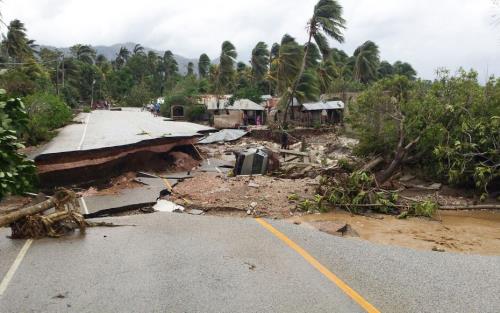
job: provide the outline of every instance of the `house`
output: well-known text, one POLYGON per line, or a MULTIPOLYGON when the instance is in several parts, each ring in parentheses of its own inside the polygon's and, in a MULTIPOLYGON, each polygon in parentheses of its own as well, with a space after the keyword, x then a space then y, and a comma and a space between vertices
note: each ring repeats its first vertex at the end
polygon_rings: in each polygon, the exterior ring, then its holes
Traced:
POLYGON ((308 126, 311 126, 315 124, 325 124, 338 123, 342 122, 344 108, 345 106, 342 101, 318 101, 320 102, 308 103, 304 103, 301 108, 302 114, 302 120, 305 121, 308 126))
POLYGON ((239 99, 234 102, 232 106, 225 107, 227 111, 239 111, 243 112, 243 125, 251 125, 264 124, 265 120, 265 111, 264 107, 248 99, 239 99))
POLYGON ((202 95, 199 99, 198 103, 206 106, 208 112, 213 112, 218 110, 225 109, 229 104, 229 99, 233 96, 231 95, 219 95, 221 96, 213 95, 202 95))

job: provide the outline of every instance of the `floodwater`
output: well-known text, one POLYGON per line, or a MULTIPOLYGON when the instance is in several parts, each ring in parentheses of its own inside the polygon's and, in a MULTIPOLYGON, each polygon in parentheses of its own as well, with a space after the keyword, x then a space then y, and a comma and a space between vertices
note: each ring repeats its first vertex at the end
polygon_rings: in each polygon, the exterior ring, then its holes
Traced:
POLYGON ((422 250, 430 250, 435 249, 459 253, 489 255, 500 255, 500 211, 440 211, 435 215, 434 219, 413 217, 405 219, 398 219, 394 216, 376 214, 368 216, 352 215, 344 211, 336 211, 328 213, 308 215, 290 218, 291 222, 301 223, 307 227, 313 227, 318 228, 318 224, 324 226, 326 221, 334 224, 347 223, 359 234, 359 238, 381 244, 401 246, 422 250))

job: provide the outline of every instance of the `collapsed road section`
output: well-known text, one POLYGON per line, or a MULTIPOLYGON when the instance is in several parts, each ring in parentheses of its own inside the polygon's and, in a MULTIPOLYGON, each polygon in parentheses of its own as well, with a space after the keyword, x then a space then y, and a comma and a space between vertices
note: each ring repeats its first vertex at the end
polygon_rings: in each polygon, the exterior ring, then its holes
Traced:
POLYGON ((148 112, 144 112, 137 109, 124 109, 120 111, 99 110, 78 115, 74 123, 61 129, 57 137, 49 143, 41 153, 34 158, 42 187, 50 187, 88 182, 117 175, 126 171, 146 169, 163 164, 162 159, 166 152, 195 144, 202 134, 212 131, 212 128, 194 123, 169 121, 161 117, 155 117, 148 112))

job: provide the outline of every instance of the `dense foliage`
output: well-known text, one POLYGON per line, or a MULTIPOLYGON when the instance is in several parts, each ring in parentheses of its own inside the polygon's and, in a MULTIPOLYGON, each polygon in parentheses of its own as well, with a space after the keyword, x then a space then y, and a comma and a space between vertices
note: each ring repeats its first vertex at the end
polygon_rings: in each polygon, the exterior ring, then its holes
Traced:
POLYGON ((0 90, 0 200, 5 196, 9 194, 18 194, 32 189, 35 178, 35 167, 32 161, 26 160, 25 155, 19 153, 19 149, 24 147, 19 140, 18 134, 22 132, 29 120, 23 104, 20 99, 7 99, 4 90, 0 90))
POLYGON ((500 177, 500 80, 491 79, 485 86, 479 84, 476 72, 460 71, 458 75, 452 76, 446 71, 442 71, 434 82, 412 81, 404 76, 397 76, 377 82, 365 91, 350 108, 352 125, 360 137, 358 153, 363 155, 378 154, 389 156, 395 151, 399 138, 404 137, 404 145, 415 142, 405 159, 405 163, 421 169, 423 175, 461 186, 474 187, 485 197, 490 183, 498 184, 500 177))

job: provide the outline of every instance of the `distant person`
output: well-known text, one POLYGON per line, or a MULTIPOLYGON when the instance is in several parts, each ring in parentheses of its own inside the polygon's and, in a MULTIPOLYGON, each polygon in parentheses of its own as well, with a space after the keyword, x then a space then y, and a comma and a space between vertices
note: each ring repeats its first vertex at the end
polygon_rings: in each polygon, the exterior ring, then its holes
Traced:
POLYGON ((263 123, 261 121, 261 117, 259 114, 256 118, 256 125, 259 126, 263 123))
POLYGON ((289 150, 289 137, 288 132, 284 129, 282 127, 281 132, 280 140, 281 144, 281 149, 285 150, 289 150))
POLYGON ((321 112, 321 121, 322 123, 326 123, 328 119, 328 113, 326 109, 323 109, 321 112))

